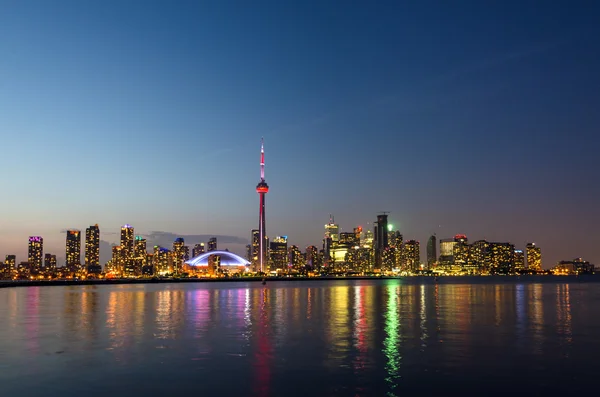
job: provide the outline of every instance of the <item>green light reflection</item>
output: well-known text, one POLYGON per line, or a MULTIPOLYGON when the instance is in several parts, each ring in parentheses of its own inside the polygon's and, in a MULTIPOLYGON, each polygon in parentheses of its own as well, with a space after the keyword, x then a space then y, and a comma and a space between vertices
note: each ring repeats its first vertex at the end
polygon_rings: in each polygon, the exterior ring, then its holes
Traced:
POLYGON ((398 380, 400 377, 400 371, 401 357, 399 349, 400 333, 400 324, 398 311, 399 289, 399 285, 387 285, 387 310, 385 316, 385 331, 386 337, 383 343, 384 348, 383 351, 387 359, 385 368, 387 373, 385 380, 389 385, 389 390, 387 396, 396 397, 395 390, 398 386, 398 380))

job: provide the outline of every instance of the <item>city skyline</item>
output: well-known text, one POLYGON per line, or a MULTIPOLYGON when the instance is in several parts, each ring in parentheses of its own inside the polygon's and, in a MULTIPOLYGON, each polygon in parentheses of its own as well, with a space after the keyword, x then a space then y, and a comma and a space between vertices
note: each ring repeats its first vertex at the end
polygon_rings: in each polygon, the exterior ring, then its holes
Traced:
POLYGON ((45 249, 64 263, 64 230, 100 224, 103 256, 118 237, 120 226, 128 222, 157 242, 170 236, 219 235, 220 244, 241 255, 256 224, 256 138, 264 136, 269 148, 269 236, 288 235, 295 246, 321 245, 323 223, 333 212, 342 231, 349 232, 358 225, 371 230, 379 212, 390 211, 389 220, 408 239, 420 240, 422 262, 428 237, 434 232, 439 239, 465 233, 472 240, 509 241, 521 249, 532 240, 544 249, 544 267, 577 256, 600 264, 597 199, 600 187, 596 182, 594 141, 600 120, 597 95, 600 37, 592 8, 545 4, 543 16, 534 3, 504 3, 500 6, 466 3, 456 6, 439 2, 431 4, 340 5, 305 2, 295 5, 273 3, 263 14, 241 1, 234 7, 186 3, 175 7, 157 2, 140 7, 119 2, 68 2, 69 8, 38 1, 6 4, 0 16, 2 62, 0 84, 3 186, 0 253, 26 258, 28 236, 43 236, 45 249))

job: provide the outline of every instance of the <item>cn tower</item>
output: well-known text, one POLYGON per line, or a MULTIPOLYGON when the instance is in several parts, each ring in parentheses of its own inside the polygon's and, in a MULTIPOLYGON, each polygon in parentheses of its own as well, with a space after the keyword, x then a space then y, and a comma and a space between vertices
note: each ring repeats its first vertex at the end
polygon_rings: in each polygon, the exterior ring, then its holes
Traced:
POLYGON ((270 190, 265 180, 264 168, 265 164, 264 157, 264 139, 261 139, 261 147, 260 168, 261 178, 256 188, 256 190, 260 197, 259 218, 259 253, 258 251, 260 271, 264 273, 265 267, 267 247, 265 246, 266 241, 266 233, 265 210, 265 195, 270 190))

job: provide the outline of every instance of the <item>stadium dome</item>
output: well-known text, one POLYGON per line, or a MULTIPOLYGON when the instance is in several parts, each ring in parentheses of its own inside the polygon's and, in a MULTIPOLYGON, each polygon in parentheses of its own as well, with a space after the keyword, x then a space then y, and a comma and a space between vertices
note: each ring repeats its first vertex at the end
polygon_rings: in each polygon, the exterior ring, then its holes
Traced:
POLYGON ((243 266, 248 266, 251 264, 247 260, 233 253, 228 251, 218 250, 214 250, 202 254, 185 262, 187 264, 191 266, 198 267, 207 267, 208 265, 209 257, 212 255, 218 255, 220 258, 220 263, 221 267, 226 266, 238 267, 243 266))

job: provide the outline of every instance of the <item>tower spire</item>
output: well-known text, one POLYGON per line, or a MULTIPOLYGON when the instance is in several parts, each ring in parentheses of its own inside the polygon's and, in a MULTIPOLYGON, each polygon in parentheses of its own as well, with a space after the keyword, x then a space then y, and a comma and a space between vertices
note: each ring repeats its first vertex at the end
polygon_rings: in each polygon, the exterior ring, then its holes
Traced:
POLYGON ((265 164, 264 157, 264 138, 261 138, 261 156, 260 165, 261 177, 261 181, 263 181, 265 180, 264 169, 265 164))

